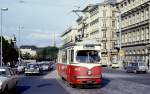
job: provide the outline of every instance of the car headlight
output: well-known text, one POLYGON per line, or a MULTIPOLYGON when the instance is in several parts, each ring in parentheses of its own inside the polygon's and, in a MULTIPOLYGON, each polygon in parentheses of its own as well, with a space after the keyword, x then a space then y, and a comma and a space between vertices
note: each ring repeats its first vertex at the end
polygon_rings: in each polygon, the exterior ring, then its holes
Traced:
POLYGON ((0 82, 0 91, 2 88, 2 82, 0 82))

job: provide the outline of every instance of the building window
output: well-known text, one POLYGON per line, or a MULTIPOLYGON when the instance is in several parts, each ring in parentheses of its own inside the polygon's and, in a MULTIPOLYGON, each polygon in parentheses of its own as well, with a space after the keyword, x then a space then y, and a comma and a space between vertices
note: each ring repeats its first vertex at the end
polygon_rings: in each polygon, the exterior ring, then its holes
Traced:
POLYGON ((103 49, 106 49, 106 43, 103 43, 103 49))
POLYGON ((99 21, 98 17, 97 19, 96 19, 90 23, 90 26, 92 26, 98 23, 99 21))
POLYGON ((106 10, 103 10, 103 17, 106 17, 106 10))
POLYGON ((112 27, 113 27, 117 26, 115 24, 115 20, 113 20, 112 23, 112 27))
POLYGON ((147 26, 146 31, 146 39, 149 39, 149 33, 150 35, 149 31, 149 28, 147 26))
POLYGON ((106 21, 108 20, 104 19, 102 20, 103 24, 103 27, 106 27, 106 21))
POLYGON ((149 9, 147 7, 146 12, 146 19, 150 19, 149 18, 150 13, 149 15, 149 9))
POLYGON ((106 38, 106 32, 103 32, 103 37, 106 38))
POLYGON ((90 33, 90 35, 95 35, 99 33, 99 30, 95 30, 95 31, 90 33))
POLYGON ((115 13, 117 12, 113 11, 112 12, 112 17, 115 17, 115 13))

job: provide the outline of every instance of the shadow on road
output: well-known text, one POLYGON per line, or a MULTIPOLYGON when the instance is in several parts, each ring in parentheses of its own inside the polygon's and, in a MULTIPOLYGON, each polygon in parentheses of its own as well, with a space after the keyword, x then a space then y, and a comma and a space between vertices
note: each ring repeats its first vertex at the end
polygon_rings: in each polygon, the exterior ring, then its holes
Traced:
POLYGON ((83 89, 98 89, 106 87, 110 82, 111 81, 107 78, 104 78, 103 76, 102 83, 99 85, 83 85, 76 88, 83 89))
POLYGON ((41 84, 37 86, 39 88, 49 86, 53 85, 50 83, 44 83, 46 84, 41 84))
POLYGON ((101 88, 106 87, 110 82, 111 81, 107 78, 105 78, 103 77, 101 88))
POLYGON ((22 94, 22 93, 30 88, 30 86, 17 86, 16 89, 17 89, 16 94, 22 94))

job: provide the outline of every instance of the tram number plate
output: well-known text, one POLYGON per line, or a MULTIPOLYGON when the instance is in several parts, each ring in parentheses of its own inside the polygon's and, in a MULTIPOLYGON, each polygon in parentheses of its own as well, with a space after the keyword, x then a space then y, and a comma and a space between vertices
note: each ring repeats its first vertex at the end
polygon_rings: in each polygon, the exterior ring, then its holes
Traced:
POLYGON ((88 83, 86 84, 92 84, 94 82, 90 80, 86 82, 88 83))

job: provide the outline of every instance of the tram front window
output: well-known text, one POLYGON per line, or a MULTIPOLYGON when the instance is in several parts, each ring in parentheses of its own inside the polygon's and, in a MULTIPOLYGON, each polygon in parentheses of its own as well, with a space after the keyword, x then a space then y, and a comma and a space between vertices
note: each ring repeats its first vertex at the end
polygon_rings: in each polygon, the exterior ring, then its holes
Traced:
POLYGON ((96 63, 100 62, 100 58, 98 52, 99 51, 91 50, 82 50, 77 52, 76 60, 81 63, 96 63))

